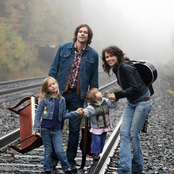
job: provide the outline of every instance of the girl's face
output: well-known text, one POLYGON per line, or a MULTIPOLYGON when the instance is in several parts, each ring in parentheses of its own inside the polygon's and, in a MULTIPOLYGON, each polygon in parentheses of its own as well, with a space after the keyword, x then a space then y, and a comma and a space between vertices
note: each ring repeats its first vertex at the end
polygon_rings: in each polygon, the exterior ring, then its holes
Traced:
POLYGON ((96 100, 101 99, 103 96, 101 92, 99 91, 98 90, 95 94, 96 100))
POLYGON ((58 90, 58 85, 56 81, 52 79, 49 79, 48 82, 47 88, 47 92, 49 92, 51 94, 56 94, 58 90))
POLYGON ((105 59, 107 63, 110 67, 112 67, 116 64, 118 63, 117 57, 114 55, 108 54, 110 53, 105 52, 105 59))

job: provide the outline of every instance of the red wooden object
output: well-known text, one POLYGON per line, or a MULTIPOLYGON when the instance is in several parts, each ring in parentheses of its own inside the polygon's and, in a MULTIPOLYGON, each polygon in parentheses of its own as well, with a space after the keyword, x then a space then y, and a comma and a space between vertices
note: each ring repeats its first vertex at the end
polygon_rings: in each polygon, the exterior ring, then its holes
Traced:
MULTIPOLYGON (((30 100, 31 97, 27 97, 23 99, 22 99, 16 106, 7 108, 8 109, 11 111, 16 112, 14 113, 19 114, 20 124, 20 142, 14 145, 12 145, 8 146, 16 150, 21 153, 25 153, 31 151, 31 150, 40 146, 44 143, 42 143, 42 138, 38 136, 34 135, 32 135, 32 130, 34 119, 34 118, 32 115, 31 107, 31 103, 26 106, 25 106, 21 109, 17 110, 16 108, 20 106, 23 103, 28 100, 30 100)), ((39 99, 39 97, 32 96, 35 97, 38 101, 39 99)))

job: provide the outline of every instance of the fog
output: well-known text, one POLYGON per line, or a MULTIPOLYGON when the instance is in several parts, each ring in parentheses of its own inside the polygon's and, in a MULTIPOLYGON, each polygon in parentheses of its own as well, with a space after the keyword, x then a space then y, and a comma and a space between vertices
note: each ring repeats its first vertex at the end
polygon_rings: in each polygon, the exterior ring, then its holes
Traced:
MULTIPOLYGON (((168 70, 170 68, 174 75, 174 15, 174 0, 86 0, 36 0, 24 1, 0 1, 0 38, 1 52, 0 57, 1 61, 0 68, 0 81, 4 81, 17 79, 36 76, 41 76, 48 73, 55 53, 60 44, 67 42, 71 42, 73 38, 75 28, 81 24, 88 24, 92 29, 94 34, 91 46, 98 52, 100 57, 101 57, 102 49, 111 45, 115 45, 121 48, 126 55, 128 57, 132 60, 147 60, 153 63, 160 71, 159 65, 161 65, 168 70), (48 54, 43 53, 44 56, 39 55, 38 50, 40 45, 49 45, 49 44, 55 47, 51 55, 48 54)), ((99 65, 101 69, 101 58, 100 59, 99 65)))
POLYGON ((174 9, 173 11, 174 4, 174 0, 92 0, 84 1, 86 0, 81 0, 82 4, 82 12, 83 20, 79 23, 86 23, 90 25, 94 33, 93 41, 91 45, 94 48, 98 51, 100 56, 101 56, 102 49, 110 45, 116 45, 122 49, 130 59, 139 60, 148 60, 155 64, 162 63, 163 65, 167 65, 173 63, 174 51, 174 9))

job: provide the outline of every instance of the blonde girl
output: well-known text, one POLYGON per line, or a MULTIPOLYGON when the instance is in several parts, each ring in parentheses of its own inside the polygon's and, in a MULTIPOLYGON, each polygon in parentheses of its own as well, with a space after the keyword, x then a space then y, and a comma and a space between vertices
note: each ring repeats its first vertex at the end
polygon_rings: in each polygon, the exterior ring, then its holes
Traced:
POLYGON ((57 81, 53 78, 52 77, 48 77, 43 81, 40 93, 40 100, 37 109, 35 117, 34 125, 32 130, 32 134, 35 135, 35 134, 39 134, 39 126, 41 126, 41 134, 43 142, 44 148, 44 162, 43 166, 45 173, 51 173, 53 170, 52 162, 52 158, 53 148, 54 148, 56 154, 60 161, 62 168, 65 173, 72 173, 71 168, 68 162, 67 158, 63 149, 62 143, 61 124, 61 120, 64 119, 71 118, 78 115, 76 111, 73 111, 69 113, 66 113, 66 110, 65 99, 60 95, 59 88, 57 81), (42 116, 42 120, 40 124, 40 122, 42 116))

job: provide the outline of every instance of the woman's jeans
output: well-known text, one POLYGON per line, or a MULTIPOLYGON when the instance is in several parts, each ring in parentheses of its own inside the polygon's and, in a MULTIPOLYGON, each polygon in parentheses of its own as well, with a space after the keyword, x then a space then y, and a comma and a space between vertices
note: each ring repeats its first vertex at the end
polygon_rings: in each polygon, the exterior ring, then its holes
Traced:
POLYGON ((44 162, 43 167, 45 171, 53 171, 52 161, 52 157, 53 147, 54 147, 55 152, 60 161, 62 168, 64 172, 68 169, 70 168, 70 166, 67 159, 66 155, 63 149, 62 140, 62 135, 61 130, 54 129, 50 128, 41 128, 41 134, 44 147, 44 162))
POLYGON ((152 102, 153 101, 150 100, 146 101, 140 102, 136 104, 132 104, 128 102, 124 110, 122 123, 120 131, 120 140, 121 144, 120 153, 120 165, 117 171, 120 174, 130 174, 131 172, 135 173, 137 172, 141 172, 143 169, 143 157, 140 139, 139 136, 141 130, 149 113, 151 109, 152 102), (131 157, 131 149, 130 142, 132 143, 133 155, 132 160, 131 157))

